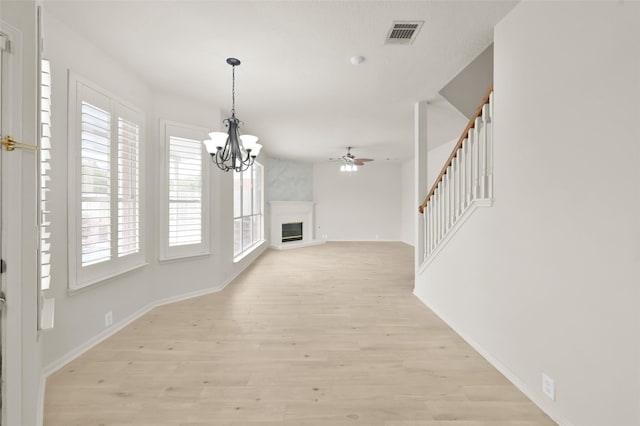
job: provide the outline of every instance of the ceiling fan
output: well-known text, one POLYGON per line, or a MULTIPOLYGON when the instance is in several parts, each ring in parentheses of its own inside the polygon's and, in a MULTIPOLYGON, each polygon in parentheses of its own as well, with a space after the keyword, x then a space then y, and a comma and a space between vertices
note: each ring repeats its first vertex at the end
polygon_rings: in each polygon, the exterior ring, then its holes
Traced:
POLYGON ((351 152, 351 147, 347 147, 347 153, 341 157, 344 164, 347 165, 363 166, 367 162, 375 161, 373 159, 365 158, 355 158, 355 157, 351 152))

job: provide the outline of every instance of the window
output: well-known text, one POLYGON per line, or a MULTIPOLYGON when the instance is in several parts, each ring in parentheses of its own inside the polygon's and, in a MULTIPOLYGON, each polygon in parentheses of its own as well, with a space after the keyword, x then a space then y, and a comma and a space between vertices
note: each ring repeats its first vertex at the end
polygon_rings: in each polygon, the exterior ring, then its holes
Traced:
POLYGON ((244 172, 234 172, 234 256, 237 258, 253 249, 259 242, 263 241, 263 166, 255 161, 254 165, 244 172))
POLYGON ((51 245, 50 200, 51 142, 51 83, 50 64, 48 60, 42 59, 40 71, 40 131, 39 136, 40 142, 39 147, 40 181, 38 194, 39 198, 39 230, 40 234, 39 249, 39 303, 38 326, 39 330, 53 328, 54 299, 45 295, 50 287, 51 271, 51 245))
POLYGON ((142 169, 143 113, 119 100, 105 91, 71 74, 70 79, 70 130, 72 142, 70 149, 70 208, 73 224, 70 228, 70 288, 81 288, 144 265, 141 200, 143 177, 142 169))
POLYGON ((163 122, 164 136, 163 180, 161 218, 160 223, 162 244, 160 252, 160 260, 167 260, 209 254, 208 199, 209 168, 207 162, 207 157, 202 140, 206 139, 206 129, 194 127, 177 123, 163 122))

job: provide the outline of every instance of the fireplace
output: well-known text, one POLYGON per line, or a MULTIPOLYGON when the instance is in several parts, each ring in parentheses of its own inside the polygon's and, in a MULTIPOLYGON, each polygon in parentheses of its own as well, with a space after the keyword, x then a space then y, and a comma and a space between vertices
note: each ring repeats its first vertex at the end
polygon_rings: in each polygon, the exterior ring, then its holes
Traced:
POLYGON ((325 243, 325 240, 317 240, 313 238, 314 232, 314 203, 310 201, 270 201, 270 247, 281 250, 284 249, 292 249, 325 243))
POLYGON ((303 240, 303 222, 293 222, 291 223, 282 223, 282 242, 284 243, 294 241, 299 241, 303 240))

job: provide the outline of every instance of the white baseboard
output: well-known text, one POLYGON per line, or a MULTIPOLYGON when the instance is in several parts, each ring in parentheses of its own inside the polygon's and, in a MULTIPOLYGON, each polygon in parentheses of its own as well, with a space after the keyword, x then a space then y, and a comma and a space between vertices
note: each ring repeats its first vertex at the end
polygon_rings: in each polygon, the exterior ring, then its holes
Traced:
POLYGON ((410 242, 404 239, 400 240, 400 242, 405 243, 405 244, 415 248, 415 246, 414 242, 410 242))
POLYGON ((190 299, 221 291, 222 290, 239 275, 242 271, 241 271, 226 281, 219 287, 202 289, 186 293, 179 295, 167 297, 159 300, 153 303, 152 309, 156 307, 190 299))
POLYGON ((469 337, 465 332, 456 326, 456 324, 421 297, 414 291, 414 295, 427 307, 432 311, 475 350, 503 375, 537 406, 554 421, 560 426, 575 426, 561 415, 550 408, 546 400, 539 394, 533 391, 533 389, 522 380, 512 371, 474 340, 469 337))
POLYGON ((299 248, 312 246, 319 245, 326 243, 326 240, 309 240, 305 241, 300 241, 284 243, 273 245, 273 244, 268 247, 278 250, 283 250, 299 248))
POLYGON ((399 239, 394 239, 370 238, 366 239, 364 238, 360 239, 346 238, 329 238, 324 241, 329 242, 403 242, 399 239))

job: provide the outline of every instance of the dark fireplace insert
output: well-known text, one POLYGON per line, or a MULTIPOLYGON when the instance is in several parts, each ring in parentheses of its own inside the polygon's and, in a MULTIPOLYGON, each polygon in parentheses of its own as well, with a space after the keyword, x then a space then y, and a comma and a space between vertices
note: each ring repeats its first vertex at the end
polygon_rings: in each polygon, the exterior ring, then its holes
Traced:
POLYGON ((303 235, 302 222, 296 223, 282 223, 282 242, 300 241, 303 239, 303 235))

